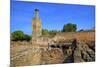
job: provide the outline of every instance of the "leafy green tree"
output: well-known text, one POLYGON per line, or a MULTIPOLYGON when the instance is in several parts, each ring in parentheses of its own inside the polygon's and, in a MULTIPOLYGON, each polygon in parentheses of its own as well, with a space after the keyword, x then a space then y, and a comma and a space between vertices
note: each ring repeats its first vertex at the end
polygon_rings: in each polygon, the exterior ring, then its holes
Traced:
POLYGON ((16 31, 11 33, 11 40, 14 41, 24 41, 22 40, 30 41, 31 40, 31 36, 23 33, 22 31, 18 30, 16 31))
POLYGON ((49 31, 46 29, 42 29, 42 35, 49 35, 49 31))
POLYGON ((58 31, 56 30, 51 30, 50 32, 49 30, 49 34, 51 37, 55 36, 58 31))
POLYGON ((83 32, 85 30, 82 29, 80 30, 79 31, 79 32, 83 32))
POLYGON ((30 36, 26 34, 24 36, 24 40, 29 41, 31 40, 31 36, 30 36))
POLYGON ((69 24, 65 24, 63 27, 62 32, 75 32, 77 29, 77 25, 76 24, 68 23, 69 24))
POLYGON ((11 40, 16 41, 25 39, 24 38, 24 33, 22 31, 18 30, 19 31, 16 31, 12 33, 11 34, 11 40))

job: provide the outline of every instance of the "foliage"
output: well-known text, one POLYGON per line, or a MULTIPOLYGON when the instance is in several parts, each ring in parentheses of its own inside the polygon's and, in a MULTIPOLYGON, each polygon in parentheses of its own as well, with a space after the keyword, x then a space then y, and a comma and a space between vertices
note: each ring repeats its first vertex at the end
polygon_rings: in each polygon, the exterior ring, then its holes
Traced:
POLYGON ((85 30, 82 29, 80 30, 79 31, 79 32, 83 32, 85 30))
POLYGON ((23 33, 22 31, 18 30, 11 33, 11 40, 14 41, 21 41, 26 40, 28 41, 32 38, 30 36, 23 33))
POLYGON ((63 27, 62 32, 75 32, 77 29, 77 25, 76 24, 68 23, 69 24, 65 24, 63 27))
POLYGON ((29 41, 31 40, 31 36, 30 36, 26 34, 24 36, 24 40, 29 41))
POLYGON ((42 29, 42 35, 49 35, 49 31, 46 29, 42 29))
POLYGON ((95 32, 95 29, 90 29, 84 30, 82 29, 77 32, 95 32))
POLYGON ((56 30, 51 30, 50 32, 49 30, 49 34, 51 37, 55 36, 58 31, 56 30))

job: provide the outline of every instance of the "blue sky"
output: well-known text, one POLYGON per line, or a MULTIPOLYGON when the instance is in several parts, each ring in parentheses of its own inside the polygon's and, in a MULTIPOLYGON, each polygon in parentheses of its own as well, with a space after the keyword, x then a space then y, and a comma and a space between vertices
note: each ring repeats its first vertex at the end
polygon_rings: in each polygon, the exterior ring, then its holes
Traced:
POLYGON ((11 32, 18 30, 22 30, 23 32, 27 34, 31 34, 32 32, 32 19, 34 16, 34 9, 37 8, 40 10, 40 17, 42 21, 42 26, 44 29, 53 30, 60 30, 62 29, 64 24, 71 23, 77 24, 77 26, 78 30, 83 29, 90 29, 94 27, 95 25, 95 6, 79 5, 70 4, 66 4, 48 3, 32 2, 15 1, 11 1, 11 32))

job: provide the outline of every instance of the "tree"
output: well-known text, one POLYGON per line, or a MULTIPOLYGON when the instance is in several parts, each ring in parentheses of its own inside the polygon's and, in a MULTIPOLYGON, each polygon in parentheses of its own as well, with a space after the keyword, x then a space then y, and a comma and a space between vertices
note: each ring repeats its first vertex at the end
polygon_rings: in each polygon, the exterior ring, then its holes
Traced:
POLYGON ((30 41, 31 40, 31 36, 28 35, 23 33, 22 31, 18 30, 16 31, 11 33, 11 40, 14 41, 25 41, 23 40, 30 41))
POLYGON ((62 32, 75 32, 77 29, 77 25, 76 24, 68 23, 69 24, 65 24, 63 27, 62 32))
POLYGON ((31 36, 30 36, 26 34, 24 36, 24 40, 29 41, 31 40, 31 36))
POLYGON ((42 35, 49 35, 49 31, 46 29, 42 29, 42 35))
POLYGON ((58 31, 56 30, 51 30, 50 32, 49 30, 49 35, 52 37, 54 37, 58 31))
POLYGON ((81 29, 80 28, 79 32, 83 32, 85 30, 81 29))
POLYGON ((12 33, 11 34, 11 40, 16 41, 25 39, 24 38, 24 33, 22 31, 18 30, 19 31, 16 31, 12 33))

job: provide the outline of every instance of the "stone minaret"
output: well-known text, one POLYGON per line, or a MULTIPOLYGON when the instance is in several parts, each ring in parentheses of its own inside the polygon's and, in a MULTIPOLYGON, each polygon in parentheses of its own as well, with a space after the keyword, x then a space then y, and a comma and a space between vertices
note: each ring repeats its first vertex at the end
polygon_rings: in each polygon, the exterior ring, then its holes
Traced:
POLYGON ((32 41, 36 41, 38 37, 40 37, 42 34, 42 25, 39 15, 39 10, 37 9, 35 9, 34 14, 34 16, 32 20, 32 41))

